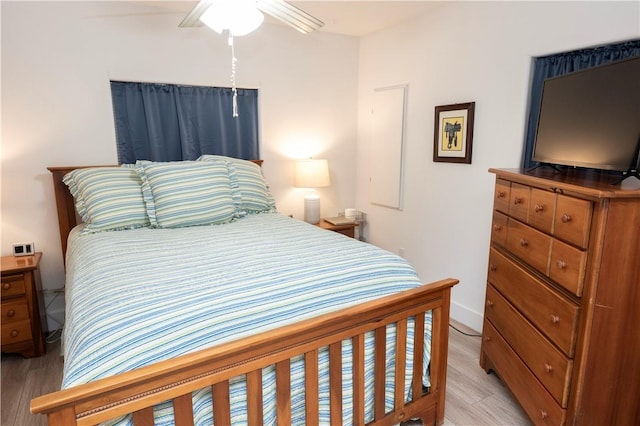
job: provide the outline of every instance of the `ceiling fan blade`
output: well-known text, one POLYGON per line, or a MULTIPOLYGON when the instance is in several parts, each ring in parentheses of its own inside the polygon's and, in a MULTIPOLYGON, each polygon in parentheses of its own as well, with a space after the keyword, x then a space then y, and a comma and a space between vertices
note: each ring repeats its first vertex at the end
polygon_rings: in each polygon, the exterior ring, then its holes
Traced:
POLYGON ((258 0, 256 1, 258 9, 282 21, 303 33, 309 33, 322 27, 325 24, 320 20, 287 2, 283 0, 258 0))
POLYGON ((210 7, 214 0, 200 0, 196 6, 190 11, 184 19, 180 22, 179 27, 183 28, 194 27, 198 27, 202 25, 202 23, 199 18, 203 15, 206 10, 210 7))

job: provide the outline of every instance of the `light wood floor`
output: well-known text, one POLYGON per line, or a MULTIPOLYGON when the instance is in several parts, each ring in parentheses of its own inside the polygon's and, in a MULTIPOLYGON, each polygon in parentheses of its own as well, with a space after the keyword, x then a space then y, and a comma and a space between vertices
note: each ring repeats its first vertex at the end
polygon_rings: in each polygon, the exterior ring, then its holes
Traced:
MULTIPOLYGON (((480 337, 465 336, 451 327, 450 333, 445 426, 458 426, 502 425, 515 426, 531 424, 522 410, 508 391, 494 374, 487 375, 479 366, 480 337)), ((38 358, 24 359, 18 355, 2 355, 1 368, 1 426, 37 426, 46 424, 43 416, 29 414, 29 402, 33 397, 58 390, 61 382, 62 374, 62 359, 59 355, 60 349, 59 343, 47 344, 47 355, 38 358)), ((454 322, 455 327, 466 332, 474 332, 454 322)))

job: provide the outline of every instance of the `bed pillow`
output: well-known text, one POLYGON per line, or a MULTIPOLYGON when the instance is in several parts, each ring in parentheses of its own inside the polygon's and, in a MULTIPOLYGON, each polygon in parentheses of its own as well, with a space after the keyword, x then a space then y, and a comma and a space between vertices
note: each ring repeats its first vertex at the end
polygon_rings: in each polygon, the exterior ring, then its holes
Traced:
POLYGON ((74 198, 76 209, 85 224, 82 233, 130 229, 145 227, 150 225, 143 197, 140 178, 134 169, 115 167, 78 168, 64 176, 63 181, 68 187, 74 198))
POLYGON ((205 162, 183 161, 162 163, 150 162, 139 162, 136 167, 142 182, 142 190, 146 206, 147 213, 152 226, 162 228, 169 228, 228 223, 236 218, 240 198, 236 183, 232 183, 227 162, 205 162))
POLYGON ((275 202, 270 192, 259 165, 250 161, 223 156, 206 154, 199 157, 197 161, 228 161, 230 164, 230 169, 235 172, 241 197, 240 212, 241 215, 252 214, 263 212, 276 212, 275 202))

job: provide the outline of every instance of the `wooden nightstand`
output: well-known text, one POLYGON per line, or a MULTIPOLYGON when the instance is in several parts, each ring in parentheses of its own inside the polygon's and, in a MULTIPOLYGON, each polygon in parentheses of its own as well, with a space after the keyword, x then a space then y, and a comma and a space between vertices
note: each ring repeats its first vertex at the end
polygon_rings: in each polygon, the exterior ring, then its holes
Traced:
POLYGON ((39 269, 39 264, 42 254, 38 252, 34 255, 17 257, 11 256, 2 257, 0 262, 1 282, 1 351, 9 353, 19 353, 28 358, 43 355, 45 351, 42 320, 45 318, 39 269))
POLYGON ((321 228, 329 230, 343 234, 354 239, 355 235, 355 229, 358 225, 357 223, 353 223, 341 225, 334 225, 328 222, 323 219, 316 225, 321 228))

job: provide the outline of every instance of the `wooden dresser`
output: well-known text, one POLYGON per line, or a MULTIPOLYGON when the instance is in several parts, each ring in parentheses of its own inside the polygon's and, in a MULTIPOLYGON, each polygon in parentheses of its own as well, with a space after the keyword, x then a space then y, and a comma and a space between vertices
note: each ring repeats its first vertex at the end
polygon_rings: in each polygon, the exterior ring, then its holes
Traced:
POLYGON ((26 357, 40 356, 45 353, 45 348, 43 336, 44 305, 41 297, 42 293, 39 270, 40 252, 34 255, 18 257, 8 256, 1 258, 1 345, 2 352, 19 353, 26 357))
POLYGON ((488 372, 493 370, 503 380, 535 424, 556 425, 640 425, 640 190, 623 190, 611 184, 611 177, 580 172, 557 173, 549 168, 541 168, 531 172, 490 169, 496 176, 494 206, 480 365, 488 372))

